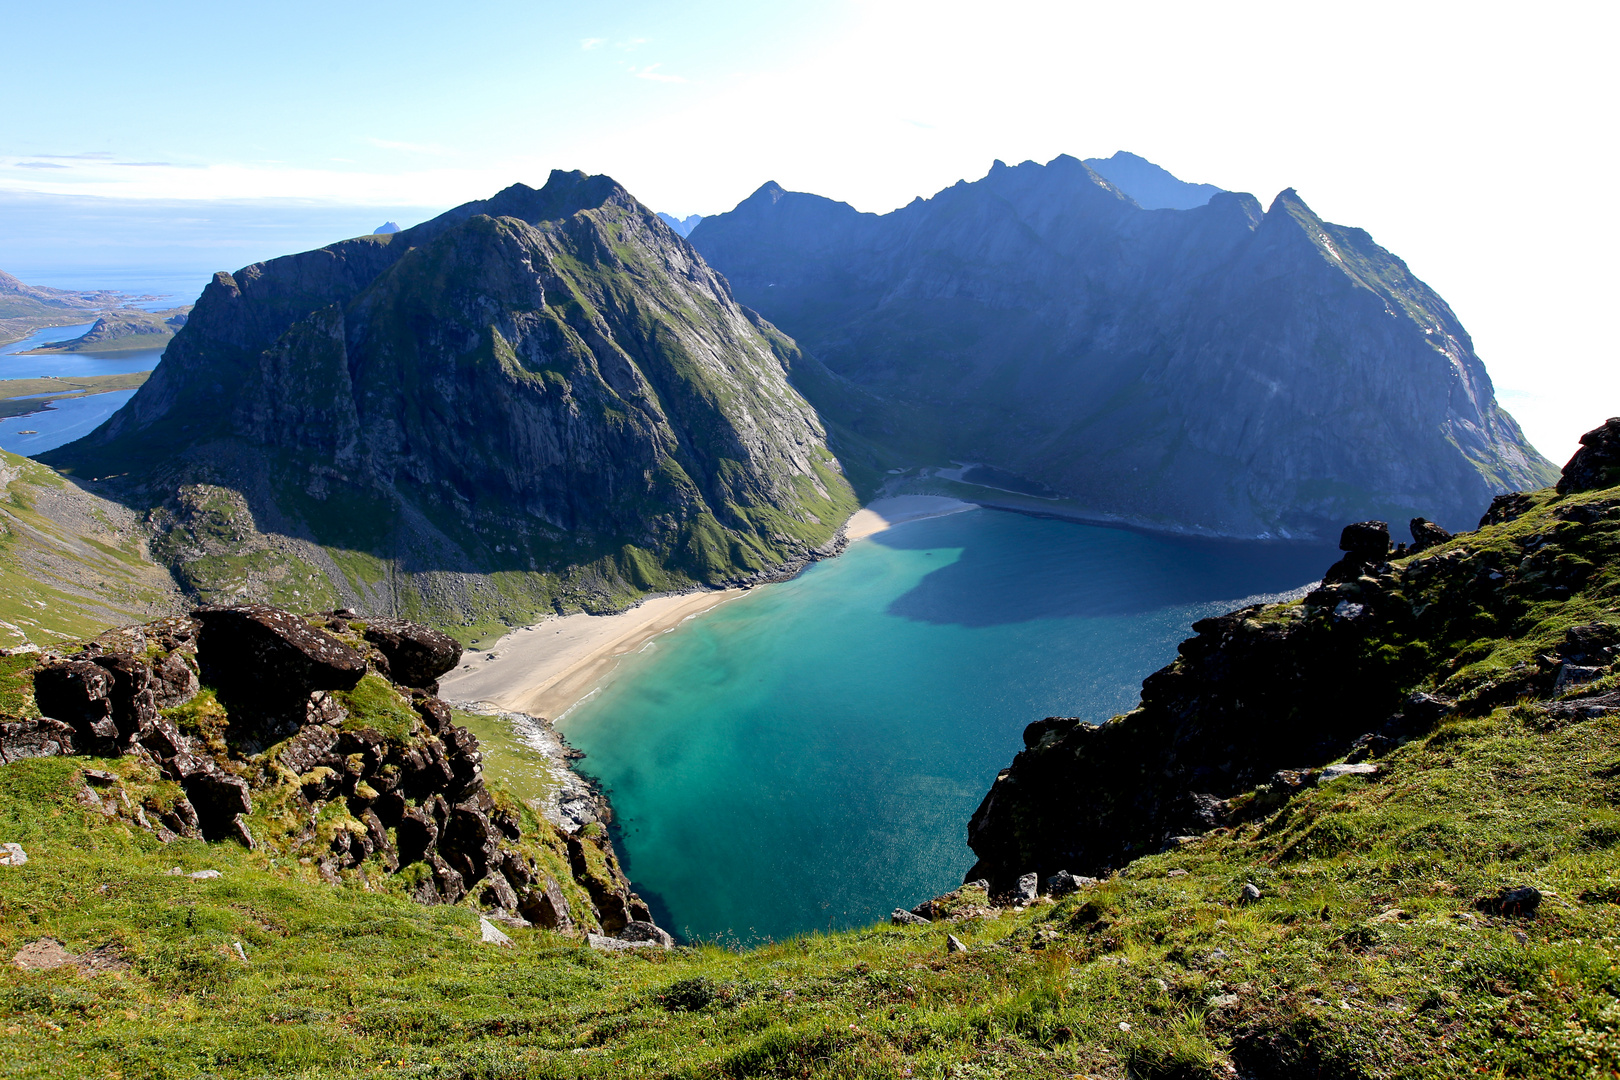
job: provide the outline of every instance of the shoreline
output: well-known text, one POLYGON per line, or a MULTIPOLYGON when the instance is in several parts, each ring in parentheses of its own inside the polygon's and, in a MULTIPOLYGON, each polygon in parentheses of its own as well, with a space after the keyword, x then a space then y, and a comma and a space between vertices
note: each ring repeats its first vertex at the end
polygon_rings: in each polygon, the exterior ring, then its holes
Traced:
MULTIPOLYGON (((628 610, 610 615, 573 614, 549 617, 534 625, 512 629, 489 648, 467 652, 456 669, 439 680, 442 695, 502 712, 525 714, 555 722, 588 696, 623 657, 639 650, 649 641, 714 608, 742 596, 756 585, 649 597, 628 610)), ((899 525, 982 508, 1084 524, 1210 540, 1256 540, 1189 530, 1163 529, 1121 519, 1091 518, 1025 506, 936 495, 900 495, 877 498, 855 512, 834 537, 834 550, 899 525)), ((1298 543, 1298 539, 1271 538, 1271 542, 1298 543)))
POLYGON ((626 611, 608 615, 574 614, 550 617, 537 624, 512 630, 487 649, 466 653, 457 668, 440 679, 440 696, 488 705, 502 712, 521 713, 554 721, 587 696, 601 678, 616 666, 619 658, 639 650, 650 640, 711 609, 747 593, 746 587, 649 597, 626 611))
MULTIPOLYGON (((636 652, 653 639, 714 608, 746 594, 753 586, 648 597, 628 610, 610 615, 574 614, 548 617, 539 623, 511 630, 486 649, 465 652, 457 668, 440 679, 440 695, 503 712, 557 720, 590 694, 622 657, 636 652)), ((876 500, 856 512, 835 535, 832 547, 840 550, 846 541, 865 538, 899 524, 977 509, 979 504, 938 496, 902 496, 876 500)))

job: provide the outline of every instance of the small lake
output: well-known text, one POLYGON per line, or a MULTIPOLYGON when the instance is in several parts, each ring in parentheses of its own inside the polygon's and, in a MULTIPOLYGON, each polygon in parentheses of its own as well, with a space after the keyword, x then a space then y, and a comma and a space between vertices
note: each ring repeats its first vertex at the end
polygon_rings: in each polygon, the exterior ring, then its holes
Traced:
POLYGON ((627 872, 664 925, 684 937, 744 942, 869 923, 956 886, 975 859, 966 844, 966 824, 994 778, 1020 748, 1024 726, 1050 714, 1102 720, 1135 706, 1142 678, 1170 661, 1195 620, 1314 582, 1339 553, 1328 546, 1187 539, 979 510, 897 526, 794 578, 726 603, 625 659, 599 690, 560 720, 569 741, 589 754, 581 768, 604 784, 614 805, 627 872))

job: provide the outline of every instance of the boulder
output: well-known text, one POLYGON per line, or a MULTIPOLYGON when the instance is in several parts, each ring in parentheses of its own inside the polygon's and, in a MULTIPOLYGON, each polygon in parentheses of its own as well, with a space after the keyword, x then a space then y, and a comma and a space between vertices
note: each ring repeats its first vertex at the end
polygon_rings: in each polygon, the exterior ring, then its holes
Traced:
POLYGON ((1421 517, 1416 517, 1410 520, 1409 526, 1413 541, 1408 551, 1410 555, 1453 539, 1453 534, 1436 524, 1421 517))
POLYGON ((1600 489, 1620 484, 1620 417, 1608 419, 1603 425, 1582 435, 1580 439, 1581 447, 1563 468, 1556 490, 1561 495, 1600 489))
POLYGON ((1068 895, 1080 889, 1097 885, 1098 878, 1075 875, 1064 869, 1048 878, 1046 886, 1049 895, 1056 898, 1068 895))
POLYGON ((655 941, 628 941, 589 932, 586 936, 588 946, 593 949, 601 951, 626 951, 642 949, 657 949, 665 947, 660 943, 655 941))
POLYGON ((481 942, 510 947, 512 943, 510 937, 497 928, 486 918, 480 917, 480 926, 481 942))
POLYGON ((947 935, 946 944, 946 950, 948 954, 964 954, 969 951, 967 946, 959 939, 954 935, 947 935))
POLYGON ((113 750, 119 730, 113 718, 113 675, 97 664, 81 660, 69 660, 45 665, 34 674, 34 690, 36 703, 44 715, 68 724, 78 736, 81 749, 90 752, 105 752, 113 750))
POLYGON ((1387 523, 1382 521, 1366 521, 1348 525, 1342 530, 1339 548, 1347 554, 1324 574, 1323 582, 1330 583, 1355 580, 1368 568, 1384 562, 1390 554, 1391 546, 1387 523))
POLYGON ((548 876, 524 890, 519 902, 519 911, 529 922, 547 929, 563 932, 571 930, 574 924, 568 903, 555 881, 548 876))
POLYGON ((76 752, 75 732, 71 726, 59 720, 44 717, 36 719, 0 722, 0 764, 7 764, 29 758, 70 755, 76 752))
POLYGON ((435 690, 438 677, 453 669, 460 659, 462 648, 456 640, 443 633, 421 625, 400 620, 380 619, 368 622, 364 634, 365 639, 377 648, 387 660, 389 676, 397 683, 407 686, 435 690))
POLYGON ((1011 903, 1029 903, 1034 901, 1038 895, 1039 875, 1033 872, 1023 874, 1019 877, 1010 895, 1011 903))
POLYGON ((174 708, 187 703, 199 692, 200 684, 196 673, 180 651, 173 651, 159 658, 151 665, 151 687, 156 706, 160 709, 174 708))
POLYGON ((911 925, 924 926, 931 925, 931 920, 904 909, 896 908, 891 915, 891 923, 895 925, 911 925))
POLYGON ((314 691, 351 690, 368 670, 364 659, 344 642, 285 611, 264 605, 246 605, 238 607, 204 607, 193 613, 201 626, 198 636, 197 657, 203 681, 215 688, 232 716, 231 738, 260 745, 289 735, 305 724, 310 696, 314 691))
POLYGON ((619 941, 653 943, 663 948, 672 948, 675 943, 671 934, 649 921, 635 920, 627 923, 617 935, 619 941))

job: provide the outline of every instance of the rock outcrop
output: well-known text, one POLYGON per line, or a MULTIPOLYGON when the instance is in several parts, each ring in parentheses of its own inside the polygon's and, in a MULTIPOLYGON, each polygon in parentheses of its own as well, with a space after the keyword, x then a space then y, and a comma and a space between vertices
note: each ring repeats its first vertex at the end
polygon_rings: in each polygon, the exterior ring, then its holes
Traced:
POLYGON ((405 612, 442 626, 494 620, 519 625, 560 607, 611 611, 641 593, 766 578, 792 571, 825 550, 856 503, 813 410, 787 380, 799 350, 769 324, 736 303, 727 284, 686 242, 609 177, 558 172, 538 191, 520 184, 399 233, 367 236, 214 276, 142 390, 96 433, 49 454, 49 463, 80 477, 117 476, 99 489, 148 515, 154 557, 171 568, 195 601, 405 612))
POLYGON ((1564 468, 1556 489, 1561 495, 1608 487, 1620 482, 1620 418, 1609 418, 1604 425, 1586 433, 1580 438, 1581 448, 1564 468))
POLYGON ((1590 488, 1614 421, 1588 437, 1557 488, 1502 498, 1478 531, 1440 538, 1427 522, 1413 522, 1414 552, 1392 551, 1384 522, 1362 522, 1344 529, 1344 556, 1315 591, 1293 604, 1250 607, 1195 623, 1175 662, 1145 679, 1138 709, 1100 725, 1054 716, 1028 725, 1024 749, 997 778, 969 824, 969 841, 980 860, 966 876, 987 878, 997 895, 1017 892, 1030 873, 1100 875, 1135 858, 1275 809, 1304 788, 1350 776, 1377 776, 1373 759, 1451 714, 1474 715, 1514 702, 1541 700, 1549 717, 1584 715, 1616 707, 1612 681, 1620 647, 1609 552, 1620 518, 1620 487, 1590 488), (1453 661, 1480 639, 1515 635, 1543 621, 1546 604, 1591 594, 1594 621, 1556 630, 1558 637, 1524 643, 1530 658, 1502 666, 1453 661))
POLYGON ((986 463, 1041 483, 1094 509, 1161 525, 1237 535, 1329 535, 1348 519, 1404 520, 1422 511, 1449 529, 1463 528, 1495 493, 1550 484, 1554 473, 1499 404, 1467 333, 1446 303, 1364 231, 1324 222, 1290 189, 1265 209, 1247 193, 1206 192, 1195 208, 1145 210, 1086 164, 1067 156, 1005 167, 882 216, 768 183, 729 213, 704 218, 690 240, 751 304, 839 377, 800 383, 854 454, 871 445, 887 449, 878 464, 986 463))
POLYGON ((37 665, 25 671, 38 715, 0 720, 0 762, 77 753, 124 760, 127 769, 86 769, 82 805, 147 829, 166 842, 180 836, 268 847, 278 855, 297 859, 331 883, 368 882, 367 874, 395 876, 422 903, 457 903, 470 896, 496 916, 565 932, 600 931, 668 945, 620 868, 606 830, 595 817, 570 829, 553 824, 510 796, 486 787, 478 742, 428 688, 460 659, 460 646, 436 631, 397 619, 365 624, 350 609, 302 617, 263 605, 207 608, 105 633, 90 641, 37 654, 37 665), (179 786, 166 797, 160 780, 179 786))

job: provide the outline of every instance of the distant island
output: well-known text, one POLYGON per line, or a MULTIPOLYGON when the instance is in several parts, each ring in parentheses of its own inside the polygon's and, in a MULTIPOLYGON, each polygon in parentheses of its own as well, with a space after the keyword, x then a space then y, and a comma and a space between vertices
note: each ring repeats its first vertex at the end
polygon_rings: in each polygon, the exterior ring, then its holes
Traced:
POLYGON ((110 352, 163 348, 184 323, 191 309, 191 304, 155 312, 149 312, 135 308, 121 308, 102 315, 88 331, 76 338, 46 343, 22 355, 61 353, 110 352))
POLYGON ((19 340, 43 328, 81 323, 90 315, 137 301, 160 299, 155 296, 139 296, 112 290, 94 290, 76 291, 29 285, 0 270, 0 345, 19 340))

